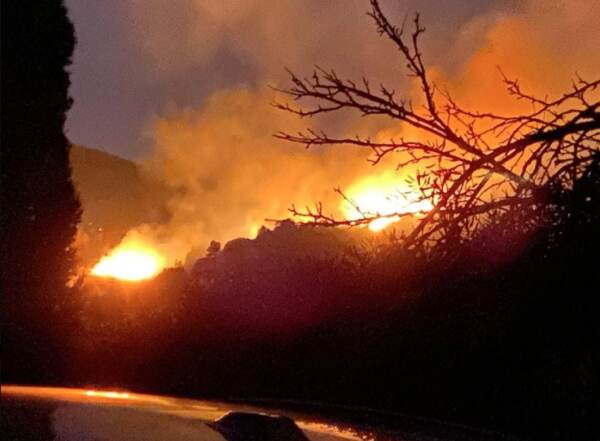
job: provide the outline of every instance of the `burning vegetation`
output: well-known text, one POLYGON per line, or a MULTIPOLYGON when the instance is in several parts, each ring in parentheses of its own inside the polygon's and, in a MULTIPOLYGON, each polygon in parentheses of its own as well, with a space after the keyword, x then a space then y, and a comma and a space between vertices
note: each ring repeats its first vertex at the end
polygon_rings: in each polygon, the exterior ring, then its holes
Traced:
MULTIPOLYGON (((337 137, 320 130, 310 129, 293 134, 281 131, 276 136, 284 140, 310 147, 329 145, 357 146, 372 152, 371 162, 376 165, 392 153, 398 157, 397 169, 416 168, 414 204, 423 216, 415 228, 407 232, 405 247, 424 245, 453 236, 460 240, 470 237, 495 218, 513 210, 524 210, 537 204, 544 204, 546 195, 555 188, 571 188, 597 157, 600 141, 599 80, 587 80, 578 76, 570 89, 554 98, 536 96, 524 90, 518 81, 504 77, 504 83, 510 96, 531 106, 528 112, 513 114, 474 111, 463 108, 445 87, 432 81, 419 46, 420 38, 425 31, 418 14, 414 18, 411 30, 393 25, 383 13, 378 2, 371 0, 371 13, 379 34, 390 40, 406 64, 407 74, 415 80, 420 93, 412 100, 398 96, 395 90, 383 84, 375 87, 364 77, 358 82, 342 78, 334 70, 316 69, 308 79, 291 74, 292 87, 280 91, 298 103, 308 102, 308 107, 298 107, 287 104, 276 104, 278 108, 301 117, 308 117, 346 110, 353 111, 365 117, 384 115, 397 122, 400 134, 385 140, 375 139, 371 136, 337 137), (415 134, 406 136, 401 133, 411 131, 415 134)), ((313 210, 300 211, 293 207, 290 211, 310 225, 337 226, 368 224, 371 228, 387 220, 413 215, 414 211, 389 207, 386 213, 373 210, 363 212, 359 204, 354 205, 360 216, 356 219, 337 219, 326 214, 320 204, 313 210)))
MULTIPOLYGON (((335 190, 341 195, 340 210, 346 217, 350 224, 355 222, 360 226, 367 226, 372 233, 377 233, 397 223, 409 213, 417 218, 421 217, 433 208, 433 204, 429 201, 419 200, 419 193, 415 190, 400 190, 403 188, 410 189, 410 184, 390 173, 363 178, 349 187, 347 195, 340 190, 335 190), (367 224, 363 223, 365 215, 375 217, 367 224)), ((166 256, 160 253, 160 245, 156 246, 147 240, 144 235, 130 233, 126 238, 97 262, 90 270, 90 274, 97 277, 110 277, 126 281, 138 281, 154 277, 165 268, 175 263, 168 261, 166 256)), ((258 232, 258 228, 254 228, 249 231, 249 236, 255 237, 258 232)), ((404 223, 401 228, 408 227, 404 223)))
MULTIPOLYGON (((171 109, 152 125, 153 154, 143 160, 143 168, 167 187, 166 217, 133 225, 129 234, 140 237, 166 260, 167 266, 179 261, 191 266, 212 240, 224 242, 236 237, 254 236, 266 219, 286 219, 290 203, 297 207, 295 221, 332 225, 370 225, 370 229, 392 228, 412 235, 410 240, 432 242, 450 232, 463 237, 512 207, 523 207, 544 196, 546 187, 571 183, 589 165, 597 138, 593 108, 598 92, 595 76, 600 69, 598 57, 583 55, 593 53, 599 37, 595 20, 598 6, 569 2, 550 8, 544 0, 531 0, 508 14, 490 14, 464 24, 454 41, 432 44, 438 35, 425 42, 430 58, 418 48, 425 34, 420 23, 407 23, 403 30, 387 19, 379 5, 372 4, 371 17, 386 41, 380 40, 370 27, 356 22, 346 47, 339 42, 310 41, 296 52, 291 63, 277 61, 290 50, 271 34, 248 35, 240 22, 256 19, 256 29, 276 27, 277 35, 300 34, 310 26, 301 9, 294 9, 299 22, 285 23, 289 5, 265 6, 242 2, 238 15, 231 16, 212 6, 205 12, 237 34, 243 51, 258 50, 256 84, 272 84, 304 107, 289 106, 290 113, 268 106, 274 100, 281 103, 285 98, 265 87, 236 85, 213 93, 201 105, 171 109), (286 89, 280 66, 287 63, 297 71, 316 62, 331 62, 337 70, 317 70, 314 77, 293 76, 292 87, 286 89), (273 139, 272 134, 280 128, 286 131, 278 136, 311 147, 307 152, 273 139), (298 112, 311 119, 313 132, 305 131, 306 124, 295 117, 298 112), (577 40, 580 50, 572 51, 564 42, 577 40), (577 70, 572 90, 564 87, 577 70), (408 64, 407 80, 397 72, 408 64), (257 38, 261 47, 245 47, 257 38), (265 24, 271 13, 280 18, 265 24), (366 157, 377 164, 374 169, 365 161, 366 157), (455 62, 441 55, 450 53, 455 62), (263 12, 250 14, 257 7, 263 12), (506 72, 504 79, 497 66, 506 72)), ((188 41, 194 54, 207 43, 203 35, 185 34, 172 41, 144 41, 143 49, 154 59, 162 59, 166 51, 177 60, 169 68, 176 69, 189 62, 189 54, 175 42, 188 41)), ((143 15, 141 24, 164 33, 160 24, 143 15)), ((310 19, 319 32, 329 31, 329 22, 310 19)), ((175 33, 204 27, 186 22, 175 33)), ((319 3, 320 15, 336 13, 319 3)))
POLYGON ((165 258, 156 251, 144 244, 125 242, 109 252, 109 254, 101 258, 99 262, 91 269, 91 274, 98 277, 111 277, 126 281, 138 281, 154 277, 165 268, 165 258))
MULTIPOLYGON (((146 276, 176 262, 193 261, 212 239, 223 240, 254 235, 266 217, 284 219, 288 202, 296 202, 288 212, 301 224, 323 227, 367 226, 373 233, 394 226, 404 235, 406 246, 429 246, 451 236, 463 241, 508 212, 546 204, 553 189, 571 187, 592 162, 599 142, 597 101, 599 81, 577 76, 570 89, 545 97, 526 90, 520 82, 496 71, 494 75, 505 83, 508 100, 484 89, 489 82, 478 81, 490 71, 481 72, 481 53, 477 53, 466 65, 464 75, 469 77, 472 87, 468 90, 443 78, 436 68, 428 68, 419 45, 425 30, 417 15, 411 26, 398 27, 388 20, 375 0, 370 13, 380 35, 389 40, 405 64, 411 84, 406 95, 385 84, 375 85, 365 77, 357 81, 343 78, 335 70, 317 69, 308 79, 291 74, 292 87, 276 89, 300 105, 276 102, 274 108, 285 111, 283 115, 263 106, 270 96, 264 91, 240 90, 214 95, 201 112, 186 111, 159 122, 156 127, 156 149, 146 166, 162 177, 174 194, 169 200, 170 219, 164 224, 149 224, 134 228, 123 240, 92 272, 98 276, 115 275, 125 264, 108 265, 121 256, 129 256, 132 268, 127 271, 138 275, 139 266, 147 267, 146 276), (367 129, 367 134, 334 136, 321 127, 326 116, 343 112, 361 114, 368 122, 355 125, 367 129), (272 147, 269 131, 276 125, 291 127, 290 131, 276 133, 276 138, 310 147, 349 146, 353 150, 327 149, 318 153, 299 153, 272 147), (314 118, 319 128, 303 130, 293 116, 314 118), (487 92, 498 104, 486 103, 480 112, 461 105, 484 101, 487 92), (374 173, 359 166, 365 156, 383 171, 374 173), (128 251, 133 236, 146 250, 144 255, 128 251), (323 192, 334 175, 340 184, 334 192, 323 192), (220 146, 231 146, 225 154, 220 146), (389 121, 382 125, 381 116, 389 121)), ((532 78, 536 75, 517 64, 507 68, 524 71, 532 78)), ((493 41, 501 37, 495 31, 489 35, 493 41)), ((503 52, 505 42, 497 45, 503 52)))

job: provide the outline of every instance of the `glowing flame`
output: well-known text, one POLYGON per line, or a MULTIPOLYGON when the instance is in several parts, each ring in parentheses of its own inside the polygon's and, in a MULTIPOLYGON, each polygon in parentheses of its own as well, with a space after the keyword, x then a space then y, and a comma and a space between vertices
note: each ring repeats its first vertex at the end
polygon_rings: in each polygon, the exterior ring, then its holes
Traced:
POLYGON ((91 270, 91 274, 100 277, 110 277, 128 281, 138 281, 151 278, 158 274, 165 267, 166 261, 159 253, 149 246, 137 241, 128 241, 122 243, 99 261, 91 270))
POLYGON ((115 399, 129 399, 131 395, 127 392, 108 391, 90 390, 86 390, 84 395, 91 397, 97 397, 115 399))
POLYGON ((368 226, 371 231, 379 231, 400 220, 401 215, 407 213, 413 213, 417 216, 434 208, 431 201, 422 199, 417 190, 409 188, 407 184, 394 175, 384 174, 363 179, 350 188, 346 194, 353 203, 344 202, 343 208, 346 218, 351 220, 358 219, 364 216, 383 216, 370 222, 368 226))

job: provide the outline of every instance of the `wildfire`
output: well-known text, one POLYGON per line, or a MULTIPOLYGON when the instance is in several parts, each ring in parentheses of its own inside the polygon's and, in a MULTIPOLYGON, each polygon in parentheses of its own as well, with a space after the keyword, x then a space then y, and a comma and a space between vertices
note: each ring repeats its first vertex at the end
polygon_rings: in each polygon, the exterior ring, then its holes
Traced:
POLYGON ((92 390, 86 390, 85 395, 89 397, 96 397, 116 399, 129 399, 131 395, 127 392, 110 391, 92 390))
POLYGON ((165 267, 166 261, 159 253, 149 246, 138 241, 125 241, 107 255, 101 258, 99 262, 92 268, 91 274, 100 277, 110 277, 127 281, 138 281, 151 278, 158 274, 165 267))
POLYGON ((382 216, 381 218, 371 221, 368 226, 371 231, 377 232, 400 220, 400 215, 407 213, 421 214, 434 208, 431 201, 422 199, 417 191, 408 187, 406 183, 389 174, 378 175, 361 180, 347 191, 347 196, 352 202, 345 201, 343 208, 346 218, 351 219, 357 219, 365 216, 382 216))
MULTIPOLYGON (((363 178, 346 190, 347 199, 341 207, 345 218, 351 220, 361 218, 365 216, 380 217, 367 224, 370 231, 377 232, 400 220, 403 214, 412 213, 417 217, 432 209, 434 204, 429 200, 424 200, 416 189, 411 188, 395 174, 388 173, 363 178)), ((159 252, 153 241, 138 231, 131 231, 119 245, 99 260, 90 272, 93 276, 113 278, 125 281, 139 281, 152 278, 161 272, 166 266, 169 253, 161 243, 159 247, 164 253, 159 252)), ((258 224, 250 224, 249 235, 254 238, 258 235, 258 224)))

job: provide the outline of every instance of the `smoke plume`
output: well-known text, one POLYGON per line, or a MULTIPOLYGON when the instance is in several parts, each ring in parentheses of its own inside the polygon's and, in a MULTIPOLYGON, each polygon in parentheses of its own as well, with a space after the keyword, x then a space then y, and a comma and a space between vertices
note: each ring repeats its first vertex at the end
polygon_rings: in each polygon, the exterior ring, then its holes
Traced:
MULTIPOLYGON (((393 159, 373 169, 366 160, 368 152, 357 148, 308 150, 273 139, 273 133, 281 129, 290 132, 316 125, 343 136, 366 133, 388 139, 391 134, 410 136, 411 131, 392 122, 344 114, 318 120, 301 120, 270 107, 270 102, 278 97, 267 85, 281 86, 286 82, 285 66, 308 75, 315 64, 334 68, 343 76, 358 79, 363 75, 391 86, 415 99, 417 90, 404 75, 403 62, 391 43, 379 37, 366 14, 367 1, 330 2, 314 1, 239 1, 233 2, 180 0, 166 3, 155 0, 148 2, 129 1, 129 12, 134 19, 130 36, 157 74, 170 79, 186 74, 193 66, 218 64, 223 54, 235 54, 246 73, 244 82, 214 92, 198 106, 181 108, 174 104, 165 112, 156 116, 149 131, 154 147, 143 165, 167 184, 172 195, 168 203, 170 221, 159 225, 142 225, 132 231, 163 252, 171 262, 184 261, 191 249, 201 255, 211 239, 225 241, 237 237, 252 237, 267 218, 284 218, 291 203, 301 206, 321 201, 339 216, 342 204, 331 190, 335 186, 346 188, 366 176, 387 173, 394 167, 393 159)), ((467 108, 508 113, 521 110, 524 104, 506 96, 498 66, 510 78, 518 78, 527 91, 544 95, 565 91, 576 73, 587 78, 600 72, 600 3, 583 0, 565 1, 531 0, 515 8, 502 1, 477 15, 456 17, 447 23, 429 22, 427 2, 422 19, 429 28, 422 46, 433 78, 467 108)), ((393 21, 402 22, 405 13, 413 12, 415 4, 384 3, 384 9, 393 21)), ((399 179, 411 171, 399 171, 399 179)))

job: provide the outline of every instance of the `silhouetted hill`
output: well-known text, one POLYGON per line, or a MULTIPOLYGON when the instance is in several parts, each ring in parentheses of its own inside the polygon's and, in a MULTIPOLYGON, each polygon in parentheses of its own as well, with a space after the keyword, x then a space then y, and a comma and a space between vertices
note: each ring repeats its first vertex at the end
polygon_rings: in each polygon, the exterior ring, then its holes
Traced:
POLYGON ((73 144, 71 151, 71 160, 73 180, 80 196, 83 212, 80 228, 84 234, 81 240, 82 258, 86 261, 94 258, 106 248, 115 244, 131 228, 142 223, 164 220, 165 214, 163 209, 167 194, 167 190, 159 181, 144 173, 139 164, 98 150, 73 144))

